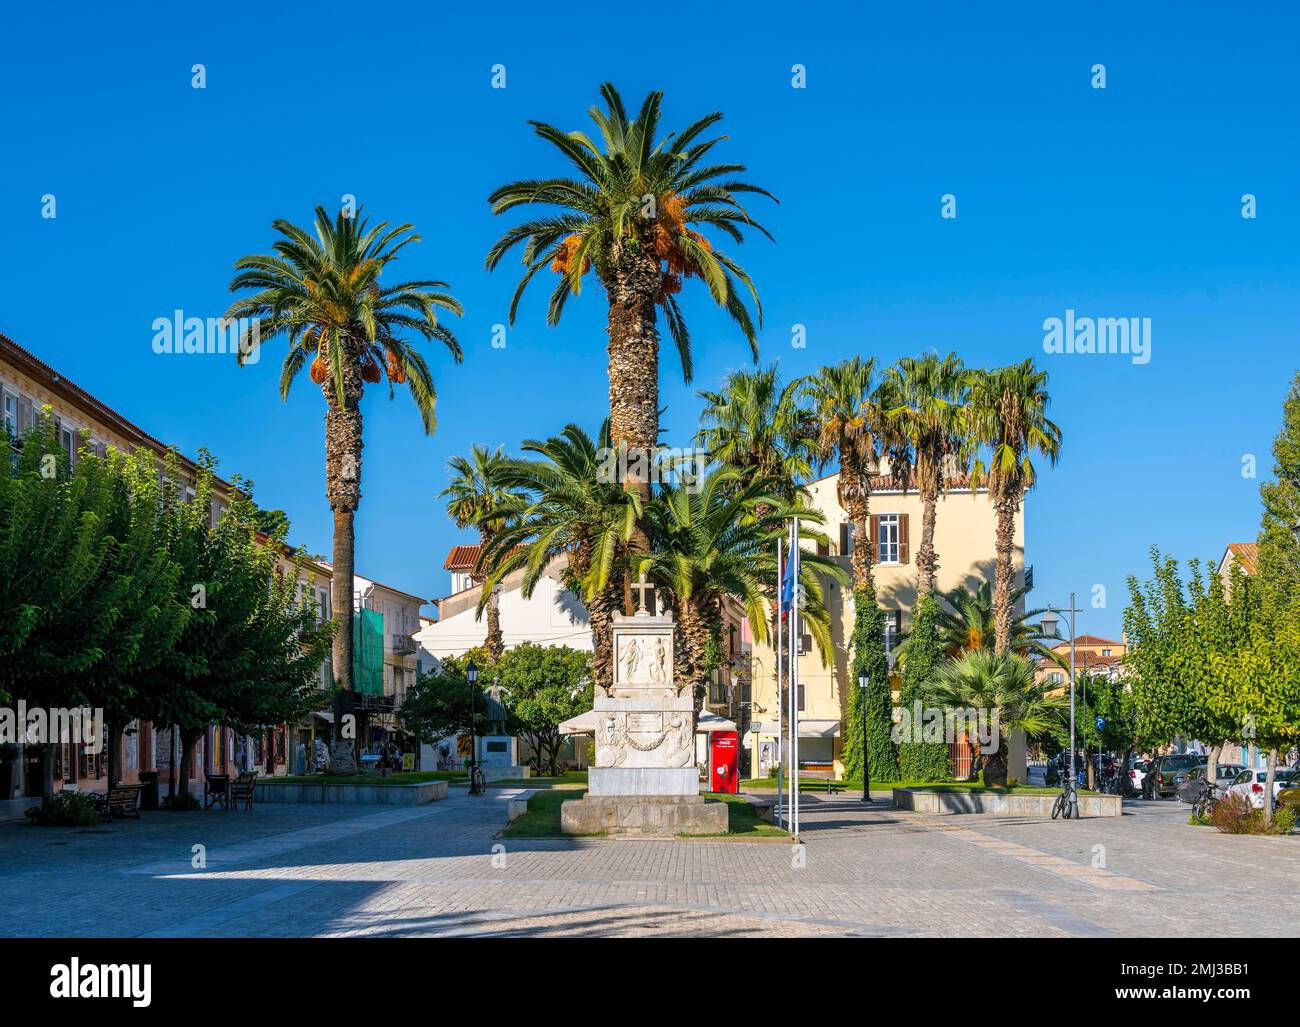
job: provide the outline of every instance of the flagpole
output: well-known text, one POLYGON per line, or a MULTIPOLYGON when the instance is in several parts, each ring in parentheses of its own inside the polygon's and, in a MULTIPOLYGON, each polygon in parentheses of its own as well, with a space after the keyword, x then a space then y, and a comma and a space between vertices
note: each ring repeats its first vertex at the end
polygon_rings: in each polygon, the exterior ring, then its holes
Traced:
POLYGON ((782 726, 783 696, 782 689, 784 677, 782 665, 783 617, 781 596, 783 567, 782 562, 782 543, 778 537, 776 544, 777 560, 777 600, 776 657, 776 690, 778 706, 776 717, 776 739, 778 743, 776 754, 778 788, 777 792, 775 821, 778 826, 783 826, 783 803, 782 799, 783 779, 783 747, 782 726))
POLYGON ((790 527, 790 773, 790 823, 793 827, 794 838, 800 836, 800 691, 800 613, 800 519, 794 516, 794 522, 790 527))

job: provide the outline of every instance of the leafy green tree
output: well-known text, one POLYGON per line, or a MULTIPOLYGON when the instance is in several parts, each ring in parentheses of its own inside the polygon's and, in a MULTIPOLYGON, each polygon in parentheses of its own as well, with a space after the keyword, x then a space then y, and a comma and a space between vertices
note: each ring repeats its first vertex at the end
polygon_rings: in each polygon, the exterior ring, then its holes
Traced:
MULTIPOLYGON (((322 206, 315 211, 314 234, 281 218, 271 226, 282 236, 273 246, 275 253, 240 257, 230 291, 256 290, 231 304, 225 317, 256 320, 262 344, 283 335, 289 343, 278 386, 284 400, 304 366, 325 399, 326 496, 334 517, 332 610, 339 629, 334 635, 332 663, 338 684, 332 759, 335 767, 347 771, 355 768, 355 741, 342 734, 351 719, 353 686, 355 513, 359 506, 363 439, 360 403, 365 386, 387 379, 391 399, 395 385, 406 384, 428 435, 435 429, 436 392, 425 358, 408 337, 443 343, 458 363, 463 352, 452 332, 436 318, 439 309, 462 315, 462 306, 446 289, 445 281, 417 280, 381 285, 382 274, 403 248, 421 239, 407 224, 391 227, 387 221, 370 228, 360 209, 353 216, 342 210, 333 221, 322 206)), ((242 338, 238 358, 242 365, 251 354, 251 341, 242 338)))
POLYGON ((928 702, 949 710, 974 709, 998 716, 995 744, 991 751, 984 751, 983 781, 986 786, 1005 786, 1007 782, 1008 737, 1020 731, 1031 741, 1057 730, 1063 717, 1068 715, 1068 697, 1050 694, 1053 689, 1049 683, 1036 684, 1033 664, 1018 656, 979 649, 946 664, 932 677, 926 688, 928 702))
POLYGON ((1039 453, 1054 466, 1061 449, 1061 429, 1046 416, 1049 403, 1046 372, 1038 371, 1030 359, 997 370, 968 372, 967 431, 970 437, 990 449, 987 465, 983 460, 974 461, 971 478, 972 488, 986 482, 996 516, 995 541, 996 565, 993 597, 995 651, 1003 655, 1012 652, 1015 582, 1012 562, 1015 518, 1027 493, 1038 480, 1032 457, 1039 453))
MULTIPOLYGON (((87 460, 74 468, 58 440, 48 408, 22 439, 14 474, 0 474, 0 693, 36 708, 73 708, 87 705, 86 677, 114 643, 117 606, 130 591, 130 583, 114 579, 113 571, 117 542, 108 532, 115 500, 115 480, 106 460, 87 460)), ((48 799, 53 797, 54 745, 42 743, 42 793, 48 799)))
POLYGON ((255 522, 259 530, 269 536, 285 538, 289 535, 291 524, 287 514, 282 509, 266 510, 258 508, 255 513, 255 522))
POLYGON ((128 724, 153 706, 147 689, 158 682, 154 670, 166 659, 188 620, 190 608, 179 589, 180 568, 169 552, 156 455, 144 449, 128 456, 112 449, 104 459, 82 450, 77 473, 86 473, 94 461, 103 461, 111 480, 112 498, 103 527, 115 542, 104 570, 103 589, 113 596, 112 629, 99 659, 87 671, 82 682, 90 705, 103 709, 108 736, 107 774, 110 784, 121 780, 121 734, 128 724))
MULTIPOLYGON (((903 664, 900 703, 904 709, 912 708, 917 699, 924 703, 927 685, 946 660, 937 628, 938 606, 933 594, 922 594, 913 607, 911 629, 907 644, 907 657, 903 664)), ((947 743, 907 740, 898 745, 900 772, 902 780, 945 781, 952 779, 947 743)))
POLYGON ((140 693, 152 697, 152 707, 139 715, 175 730, 181 739, 180 782, 188 781, 193 746, 210 724, 220 724, 248 732, 300 717, 320 705, 319 669, 328 652, 334 625, 321 619, 308 589, 300 588, 297 573, 279 574, 277 564, 284 541, 260 539, 251 498, 238 477, 232 480, 236 490, 224 515, 214 519, 212 509, 215 459, 203 452, 191 502, 180 492, 174 456, 169 457, 163 492, 169 551, 178 564, 180 588, 191 608, 183 630, 140 693))
POLYGON ((1258 592, 1237 569, 1232 580, 1231 602, 1219 575, 1191 560, 1187 583, 1182 581, 1177 562, 1152 549, 1153 578, 1140 584, 1134 575, 1128 578, 1130 601, 1124 616, 1128 647, 1125 659, 1141 734, 1156 746, 1167 745, 1179 737, 1202 740, 1209 748, 1207 760, 1212 777, 1221 745, 1243 739, 1242 711, 1226 697, 1225 664, 1239 660, 1250 639, 1250 624, 1258 616, 1258 592))
POLYGON ((469 733, 472 725, 480 735, 486 724, 484 715, 485 707, 481 694, 473 695, 465 673, 471 660, 481 667, 486 663, 486 650, 475 648, 458 657, 444 657, 434 669, 418 676, 416 683, 408 689, 399 712, 403 725, 421 744, 432 744, 446 737, 469 733))
POLYGON ((542 646, 530 643, 524 643, 504 653, 495 670, 504 691, 503 701, 510 715, 509 731, 526 741, 551 776, 557 775, 559 754, 566 738, 558 729, 561 723, 592 708, 594 693, 591 675, 591 654, 562 646, 542 646))
POLYGON ((1283 423, 1273 443, 1274 466, 1272 478, 1260 485, 1263 513, 1258 542, 1258 576, 1265 589, 1265 601, 1274 608, 1284 608, 1294 601, 1295 593, 1300 590, 1300 372, 1296 373, 1283 406, 1283 423))

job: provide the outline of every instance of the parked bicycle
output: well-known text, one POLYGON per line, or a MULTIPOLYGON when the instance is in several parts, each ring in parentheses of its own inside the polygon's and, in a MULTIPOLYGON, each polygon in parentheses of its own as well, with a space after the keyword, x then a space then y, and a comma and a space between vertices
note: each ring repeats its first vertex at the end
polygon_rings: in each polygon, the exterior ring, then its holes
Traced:
POLYGON ((1200 786, 1192 803, 1193 816, 1199 820, 1207 819, 1212 813, 1220 798, 1217 786, 1205 779, 1199 781, 1200 786))
POLYGON ((1077 817, 1077 795, 1074 783, 1066 773, 1063 777, 1063 791, 1059 794, 1054 802, 1051 813, 1052 819, 1077 817))

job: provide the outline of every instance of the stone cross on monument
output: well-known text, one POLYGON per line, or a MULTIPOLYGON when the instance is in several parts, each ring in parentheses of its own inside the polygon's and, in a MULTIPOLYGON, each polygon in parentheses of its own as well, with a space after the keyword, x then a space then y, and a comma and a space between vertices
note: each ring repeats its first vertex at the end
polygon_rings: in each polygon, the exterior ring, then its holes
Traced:
POLYGON ((646 605, 646 592, 654 592, 654 586, 647 583, 645 572, 641 571, 637 583, 631 586, 631 590, 637 593, 637 606, 635 611, 636 615, 650 615, 646 605))

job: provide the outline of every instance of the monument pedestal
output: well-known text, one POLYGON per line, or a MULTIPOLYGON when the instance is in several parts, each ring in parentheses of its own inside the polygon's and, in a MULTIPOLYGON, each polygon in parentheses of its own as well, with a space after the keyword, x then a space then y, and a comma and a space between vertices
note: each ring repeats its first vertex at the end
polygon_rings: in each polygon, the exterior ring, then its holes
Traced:
POLYGON ((653 616, 642 610, 632 617, 613 615, 614 679, 608 692, 599 692, 593 703, 597 724, 595 734, 595 766, 588 771, 588 794, 583 798, 561 804, 561 828, 564 833, 670 837, 680 834, 725 834, 729 828, 726 804, 707 800, 699 795, 699 771, 695 764, 695 712, 692 694, 679 695, 673 672, 673 618, 653 616))
POLYGON ((563 802, 561 809, 561 827, 564 834, 600 834, 633 837, 674 837, 680 834, 691 835, 726 834, 728 830, 728 814, 726 803, 706 800, 703 796, 661 795, 620 796, 620 795, 588 795, 582 799, 563 802))

